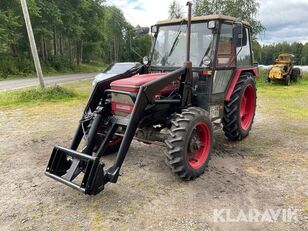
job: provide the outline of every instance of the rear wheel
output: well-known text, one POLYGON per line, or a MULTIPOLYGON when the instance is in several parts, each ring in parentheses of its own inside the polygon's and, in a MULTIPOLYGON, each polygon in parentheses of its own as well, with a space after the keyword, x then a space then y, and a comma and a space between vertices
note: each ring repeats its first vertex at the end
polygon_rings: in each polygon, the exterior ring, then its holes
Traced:
POLYGON ((293 68, 291 76, 291 79, 296 82, 300 77, 300 69, 298 68, 293 68))
POLYGON ((231 140, 241 140, 248 135, 252 125, 255 113, 256 103, 256 89, 255 82, 254 78, 250 75, 241 75, 236 85, 229 102, 225 102, 224 112, 224 116, 222 120, 224 133, 231 140))
POLYGON ((288 86, 290 85, 290 82, 291 80, 289 75, 288 74, 285 78, 285 85, 288 86))
POLYGON ((177 114, 172 123, 170 130, 170 134, 168 138, 165 142, 167 146, 166 158, 166 162, 173 172, 181 178, 185 180, 191 180, 201 175, 207 166, 209 161, 213 143, 213 132, 212 125, 208 113, 202 109, 194 107, 191 107, 187 109, 183 109, 181 114, 177 114))
POLYGON ((268 77, 265 77, 265 82, 270 83, 271 83, 271 81, 270 77, 266 76, 268 77))

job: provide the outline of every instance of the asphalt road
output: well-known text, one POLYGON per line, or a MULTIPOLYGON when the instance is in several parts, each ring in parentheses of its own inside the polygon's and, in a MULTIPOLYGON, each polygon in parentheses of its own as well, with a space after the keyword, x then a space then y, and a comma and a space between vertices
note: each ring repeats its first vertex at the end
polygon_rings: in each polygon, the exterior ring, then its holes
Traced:
MULTIPOLYGON (((44 77, 45 86, 46 85, 54 85, 60 83, 68 82, 72 82, 82 80, 92 80, 96 74, 97 73, 82 73, 80 74, 72 74, 56 76, 48 77, 44 77)), ((31 79, 26 79, 8 80, 0 81, 0 92, 3 91, 8 91, 25 88, 30 87, 38 86, 39 84, 38 79, 36 78, 29 78, 31 79)))

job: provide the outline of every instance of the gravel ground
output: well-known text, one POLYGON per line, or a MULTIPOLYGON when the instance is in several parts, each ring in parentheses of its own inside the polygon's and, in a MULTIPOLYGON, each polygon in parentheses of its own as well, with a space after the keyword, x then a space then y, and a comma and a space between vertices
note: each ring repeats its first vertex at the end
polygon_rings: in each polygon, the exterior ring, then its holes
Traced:
MULTIPOLYGON (((148 145, 135 141, 132 144, 122 169, 122 174, 117 184, 107 184, 105 190, 96 196, 84 195, 45 176, 44 171, 53 147, 56 143, 67 147, 71 140, 84 104, 78 100, 61 104, 57 103, 32 106, 28 108, 4 109, 0 111, 0 135, 1 139, 0 158, 0 183, 0 230, 156 230, 297 230, 308 229, 307 181, 308 155, 308 121, 285 121, 281 118, 277 118, 266 108, 259 106, 251 134, 244 141, 235 143, 228 141, 224 136, 222 131, 215 132, 215 149, 207 172, 194 181, 183 182, 170 172, 164 163, 164 148, 156 145, 148 145), (214 212, 220 209, 229 210, 232 218, 236 218, 240 211, 247 213, 252 209, 264 212, 269 209, 287 209, 296 210, 297 219, 285 223, 280 216, 277 222, 232 222, 215 221, 214 212)), ((107 156, 107 163, 115 156, 107 156)), ((263 99, 259 97, 258 104, 262 105, 263 99)), ((222 218, 227 219, 225 212, 222 218)))

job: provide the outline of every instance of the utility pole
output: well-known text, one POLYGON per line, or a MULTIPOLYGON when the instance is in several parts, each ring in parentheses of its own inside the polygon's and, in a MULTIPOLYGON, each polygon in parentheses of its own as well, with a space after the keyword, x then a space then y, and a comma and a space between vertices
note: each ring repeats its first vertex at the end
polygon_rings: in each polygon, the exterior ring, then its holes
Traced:
POLYGON ((44 88, 45 86, 43 78, 43 75, 39 58, 35 41, 34 37, 31 23, 28 10, 27 4, 26 0, 21 0, 21 4, 25 22, 30 44, 31 49, 37 75, 41 87, 44 88))

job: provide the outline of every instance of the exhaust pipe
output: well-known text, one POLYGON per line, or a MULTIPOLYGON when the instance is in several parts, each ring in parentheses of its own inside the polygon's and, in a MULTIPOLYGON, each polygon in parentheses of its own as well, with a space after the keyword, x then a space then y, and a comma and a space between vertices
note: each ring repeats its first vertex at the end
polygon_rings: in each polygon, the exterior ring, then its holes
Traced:
POLYGON ((187 40, 186 49, 186 59, 184 63, 184 66, 186 69, 185 79, 183 79, 182 77, 181 82, 185 81, 184 86, 181 88, 180 88, 182 92, 182 105, 180 106, 184 107, 191 104, 191 90, 193 74, 192 71, 192 63, 190 59, 190 52, 191 32, 191 22, 192 8, 192 4, 189 0, 186 5, 188 6, 188 16, 187 27, 187 31, 186 36, 187 34, 186 42, 187 40))
POLYGON ((186 62, 190 62, 190 47, 191 31, 191 23, 192 7, 192 3, 188 1, 186 5, 187 7, 188 5, 188 14, 187 31, 187 40, 186 53, 187 51, 186 56, 186 62))

